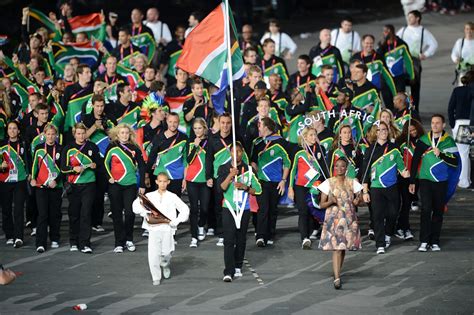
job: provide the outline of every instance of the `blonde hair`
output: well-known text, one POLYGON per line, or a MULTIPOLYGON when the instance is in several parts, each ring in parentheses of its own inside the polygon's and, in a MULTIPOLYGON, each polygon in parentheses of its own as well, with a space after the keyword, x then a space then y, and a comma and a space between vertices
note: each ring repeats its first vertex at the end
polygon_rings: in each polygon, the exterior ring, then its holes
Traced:
POLYGON ((56 134, 58 134, 58 130, 56 126, 51 123, 47 123, 43 130, 44 135, 49 130, 54 130, 56 134))
POLYGON ((111 142, 118 142, 118 136, 119 130, 124 129, 128 129, 129 131, 129 138, 128 143, 132 144, 137 145, 136 140, 136 136, 135 132, 131 126, 127 124, 123 123, 121 123, 111 129, 108 133, 111 142))
POLYGON ((135 57, 135 61, 137 59, 142 59, 144 62, 146 68, 146 65, 148 65, 148 57, 145 55, 141 53, 139 54, 135 57))
POLYGON ((207 124, 205 120, 202 117, 198 117, 194 119, 193 125, 192 128, 197 123, 201 125, 204 129, 204 135, 207 136, 208 132, 209 129, 207 124))
POLYGON ((377 118, 379 121, 383 112, 388 113, 390 117, 390 120, 388 128, 389 130, 389 139, 396 139, 400 134, 401 133, 397 126, 395 125, 394 120, 394 116, 391 110, 387 108, 385 108, 381 110, 377 116, 377 118))
POLYGON ((87 132, 87 127, 83 124, 85 123, 79 122, 75 124, 72 129, 72 134, 75 135, 75 134, 77 130, 77 129, 81 129, 87 132))
POLYGON ((304 146, 306 142, 305 139, 307 135, 310 131, 314 131, 317 135, 317 130, 312 127, 311 127, 308 126, 303 129, 298 137, 298 144, 302 147, 304 148, 306 146, 304 146))

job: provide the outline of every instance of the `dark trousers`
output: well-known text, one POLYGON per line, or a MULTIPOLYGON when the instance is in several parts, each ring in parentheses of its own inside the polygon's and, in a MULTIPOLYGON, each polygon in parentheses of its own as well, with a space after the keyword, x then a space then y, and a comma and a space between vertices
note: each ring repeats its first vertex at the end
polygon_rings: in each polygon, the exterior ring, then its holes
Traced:
POLYGON ((133 241, 133 230, 135 218, 135 215, 132 210, 132 203, 137 197, 137 184, 125 186, 115 183, 109 185, 109 195, 111 207, 115 240, 115 246, 125 246, 126 241, 133 241))
POLYGON ((369 229, 374 229, 373 212, 373 208, 372 203, 370 203, 366 206, 368 206, 369 214, 369 229))
POLYGON ((0 185, 2 213, 2 226, 6 239, 19 239, 23 240, 24 234, 24 216, 25 202, 27 195, 26 181, 22 181, 15 183, 1 183, 0 185))
POLYGON ((211 228, 216 229, 216 219, 215 202, 215 198, 214 193, 215 195, 215 190, 214 188, 210 188, 211 192, 211 196, 209 201, 209 205, 207 215, 207 222, 208 228, 211 228))
POLYGON ((421 75, 422 69, 420 60, 416 58, 413 59, 413 60, 415 72, 415 77, 414 81, 410 82, 411 90, 411 94, 413 98, 413 103, 417 112, 420 113, 419 106, 420 100, 421 80, 421 75))
POLYGON ((302 241, 303 240, 309 237, 311 233, 311 229, 313 226, 313 218, 309 211, 309 209, 306 201, 306 197, 309 192, 309 188, 301 186, 294 186, 294 190, 295 200, 297 206, 298 212, 298 227, 302 241))
POLYGON ((262 238, 266 241, 274 238, 275 232, 278 213, 278 208, 279 194, 277 189, 278 183, 274 182, 269 182, 261 181, 262 189, 262 193, 257 196, 257 200, 259 208, 257 215, 257 239, 262 238))
POLYGON ((207 221, 207 216, 210 198, 211 194, 211 190, 206 183, 198 183, 187 181, 187 188, 190 205, 190 231, 193 238, 198 238, 198 227, 204 227, 207 221))
POLYGON ((396 220, 398 215, 400 203, 398 189, 396 184, 387 188, 371 188, 371 199, 374 224, 374 230, 376 243, 376 247, 385 247, 385 235, 391 236, 395 233, 396 220))
POLYGON ((68 195, 69 207, 68 211, 69 219, 69 224, 70 246, 75 245, 80 247, 81 249, 85 246, 90 247, 91 227, 91 213, 95 195, 96 183, 88 183, 86 184, 71 184, 71 189, 68 195))
MULTIPOLYGON (((401 205, 399 214, 398 218, 397 229, 401 229, 401 230, 405 231, 410 229, 409 216, 411 208, 411 202, 415 201, 416 191, 414 195, 409 192, 409 183, 410 185, 409 179, 399 178, 398 184, 401 201, 401 205)), ((416 187, 419 187, 418 183, 416 187)))
POLYGON ((36 196, 37 187, 32 187, 28 182, 27 184, 27 194, 26 205, 26 209, 25 213, 27 222, 31 222, 31 227, 33 228, 37 227, 38 211, 36 196))
POLYGON ((170 180, 170 184, 168 185, 167 190, 175 194, 179 197, 181 197, 182 193, 182 183, 183 179, 173 179, 175 180, 170 180))
POLYGON ((49 237, 51 241, 59 242, 60 238, 60 227, 62 215, 61 211, 62 197, 62 189, 58 188, 53 189, 47 188, 36 188, 36 198, 38 209, 37 229, 36 238, 36 247, 40 246, 47 247, 48 227, 49 225, 49 237))
POLYGON ((427 180, 420 180, 420 194, 422 206, 421 208, 420 227, 420 242, 432 244, 439 244, 444 212, 445 200, 447 192, 447 182, 434 182, 427 180))
POLYGON ((108 181, 105 173, 101 172, 96 172, 96 189, 91 216, 91 222, 92 226, 103 225, 104 209, 104 195, 107 190, 108 186, 108 181))
POLYGON ((234 218, 229 209, 224 208, 222 212, 222 217, 224 241, 224 260, 225 264, 224 275, 228 275, 233 276, 235 272, 235 268, 242 268, 243 260, 245 256, 246 242, 246 235, 248 227, 250 215, 250 211, 244 211, 242 216, 240 229, 237 229, 234 218))
POLYGON ((215 230, 215 234, 220 238, 224 237, 223 236, 223 209, 222 205, 223 201, 223 194, 221 190, 217 188, 216 184, 217 180, 214 180, 213 192, 214 198, 214 208, 216 221, 215 230))

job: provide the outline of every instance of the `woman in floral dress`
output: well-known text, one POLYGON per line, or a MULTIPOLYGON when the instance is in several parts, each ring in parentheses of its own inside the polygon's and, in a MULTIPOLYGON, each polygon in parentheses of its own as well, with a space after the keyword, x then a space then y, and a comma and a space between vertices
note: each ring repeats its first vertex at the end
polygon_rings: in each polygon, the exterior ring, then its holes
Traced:
POLYGON ((335 289, 340 289, 342 285, 340 278, 340 274, 344 259, 346 250, 357 250, 361 248, 360 232, 355 209, 359 202, 360 196, 359 192, 362 190, 362 186, 357 180, 346 177, 348 162, 344 157, 337 160, 335 167, 336 176, 329 178, 319 185, 318 189, 322 192, 320 206, 326 210, 320 241, 319 247, 324 250, 333 251, 332 262, 333 260, 334 282, 335 289))

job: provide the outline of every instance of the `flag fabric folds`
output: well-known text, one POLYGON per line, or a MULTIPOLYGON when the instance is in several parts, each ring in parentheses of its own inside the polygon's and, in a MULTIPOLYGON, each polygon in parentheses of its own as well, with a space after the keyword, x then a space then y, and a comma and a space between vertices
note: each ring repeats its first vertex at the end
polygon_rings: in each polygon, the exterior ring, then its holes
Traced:
POLYGON ((225 15, 225 4, 221 3, 203 20, 199 23, 196 27, 188 36, 183 47, 181 54, 176 63, 176 67, 205 79, 219 88, 212 98, 213 100, 218 102, 213 104, 217 112, 223 112, 225 97, 225 93, 229 83, 227 78, 228 74, 227 61, 227 41, 229 40, 231 44, 232 74, 232 79, 237 80, 243 77, 245 73, 243 63, 242 55, 238 45, 235 25, 232 14, 229 7, 229 16, 228 27, 230 27, 230 38, 227 38, 225 15))
POLYGON ((100 13, 93 13, 91 14, 78 16, 68 19, 68 23, 69 23, 71 27, 72 33, 77 34, 81 32, 85 32, 90 40, 94 39, 100 41, 105 40, 106 34, 106 29, 105 31, 106 26, 104 21, 103 21, 100 13))

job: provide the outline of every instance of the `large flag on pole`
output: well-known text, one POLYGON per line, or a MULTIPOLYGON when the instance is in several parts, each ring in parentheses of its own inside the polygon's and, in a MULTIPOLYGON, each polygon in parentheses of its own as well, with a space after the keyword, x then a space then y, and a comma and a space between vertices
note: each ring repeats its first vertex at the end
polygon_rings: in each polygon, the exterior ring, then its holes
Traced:
POLYGON ((100 13, 93 13, 91 14, 78 16, 68 19, 68 23, 69 23, 71 27, 72 33, 76 34, 81 32, 85 32, 88 36, 89 40, 90 39, 94 38, 99 41, 103 41, 106 36, 106 28, 105 21, 103 21, 100 13))
MULTIPOLYGON (((219 90, 216 94, 224 94, 229 84, 227 63, 228 53, 227 44, 230 40, 231 48, 232 80, 238 80, 244 76, 244 69, 242 55, 238 45, 235 25, 232 14, 228 6, 228 19, 226 22, 226 7, 224 3, 220 3, 204 20, 203 19, 187 37, 180 56, 177 61, 176 67, 201 77, 207 80, 219 88, 219 90), (230 30, 230 32, 226 32, 226 23, 230 30)), ((218 104, 214 103, 214 106, 217 112, 223 112, 223 102, 218 104)), ((226 99, 221 97, 222 101, 226 99)))

